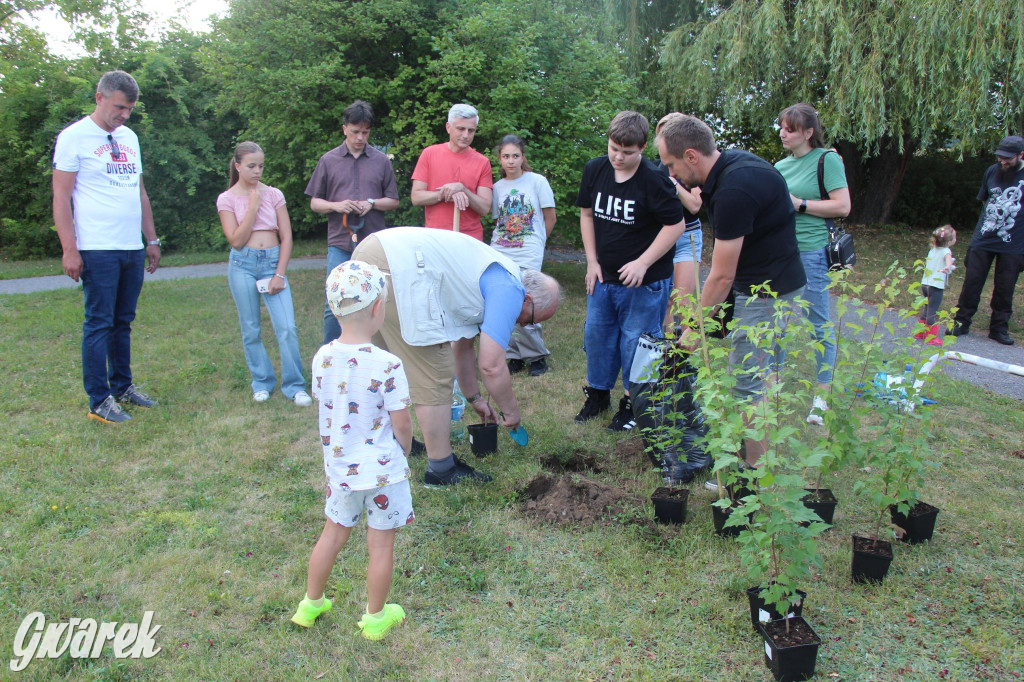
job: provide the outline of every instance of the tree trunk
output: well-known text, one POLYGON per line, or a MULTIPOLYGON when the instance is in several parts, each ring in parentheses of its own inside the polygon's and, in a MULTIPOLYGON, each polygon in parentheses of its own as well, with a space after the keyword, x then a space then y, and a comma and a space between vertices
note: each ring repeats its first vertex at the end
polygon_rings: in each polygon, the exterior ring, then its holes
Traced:
POLYGON ((851 222, 866 224, 887 222, 899 193, 900 187, 910 158, 918 147, 918 140, 907 137, 903 139, 903 152, 899 150, 898 139, 884 138, 876 156, 865 157, 861 149, 851 142, 839 142, 836 146, 843 159, 852 202, 850 217, 851 222))

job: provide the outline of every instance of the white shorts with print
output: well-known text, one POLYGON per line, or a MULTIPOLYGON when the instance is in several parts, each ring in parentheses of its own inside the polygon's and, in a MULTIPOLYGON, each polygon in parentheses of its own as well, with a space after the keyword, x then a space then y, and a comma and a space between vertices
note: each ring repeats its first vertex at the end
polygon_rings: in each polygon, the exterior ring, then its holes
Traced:
POLYGON ((414 520, 410 487, 407 479, 389 485, 365 490, 349 490, 346 484, 328 481, 325 515, 329 520, 346 527, 353 527, 358 523, 365 508, 368 527, 379 530, 395 529, 410 523, 414 520))

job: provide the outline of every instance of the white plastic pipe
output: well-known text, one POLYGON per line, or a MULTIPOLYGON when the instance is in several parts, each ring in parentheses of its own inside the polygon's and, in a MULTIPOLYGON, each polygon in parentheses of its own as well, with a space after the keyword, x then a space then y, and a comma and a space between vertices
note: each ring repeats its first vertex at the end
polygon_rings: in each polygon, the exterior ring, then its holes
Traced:
MULTIPOLYGON (((975 355, 954 351, 933 354, 923 365, 918 374, 927 375, 934 366, 943 360, 948 359, 959 360, 971 364, 1001 371, 1024 377, 1024 367, 975 355)), ((923 379, 917 379, 914 386, 915 390, 919 389, 923 384, 923 379)))

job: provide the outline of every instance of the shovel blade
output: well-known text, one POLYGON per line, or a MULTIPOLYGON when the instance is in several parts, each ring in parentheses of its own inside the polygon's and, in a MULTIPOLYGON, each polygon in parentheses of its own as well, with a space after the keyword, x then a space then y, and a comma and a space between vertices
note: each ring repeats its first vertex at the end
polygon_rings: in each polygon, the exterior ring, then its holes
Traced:
POLYGON ((509 431, 510 438, 520 446, 527 446, 529 438, 526 428, 521 425, 516 428, 509 431))

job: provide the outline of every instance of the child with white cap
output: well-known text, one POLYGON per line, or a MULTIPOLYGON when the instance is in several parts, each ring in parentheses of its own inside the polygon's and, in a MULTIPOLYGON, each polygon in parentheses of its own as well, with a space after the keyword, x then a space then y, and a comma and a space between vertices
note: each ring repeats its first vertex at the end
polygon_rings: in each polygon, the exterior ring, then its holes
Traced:
POLYGON ((412 440, 409 388, 400 358, 373 345, 370 340, 384 322, 387 289, 384 276, 376 266, 360 261, 349 261, 336 267, 326 279, 326 296, 332 311, 343 322, 340 337, 321 347, 313 358, 313 395, 319 402, 319 430, 328 482, 325 527, 310 557, 306 595, 291 620, 298 625, 309 628, 318 617, 331 609, 332 603, 323 592, 337 556, 366 509, 369 564, 367 571, 367 608, 358 625, 365 638, 378 641, 406 618, 400 605, 385 603, 391 585, 395 530, 414 521, 407 460, 412 440))

